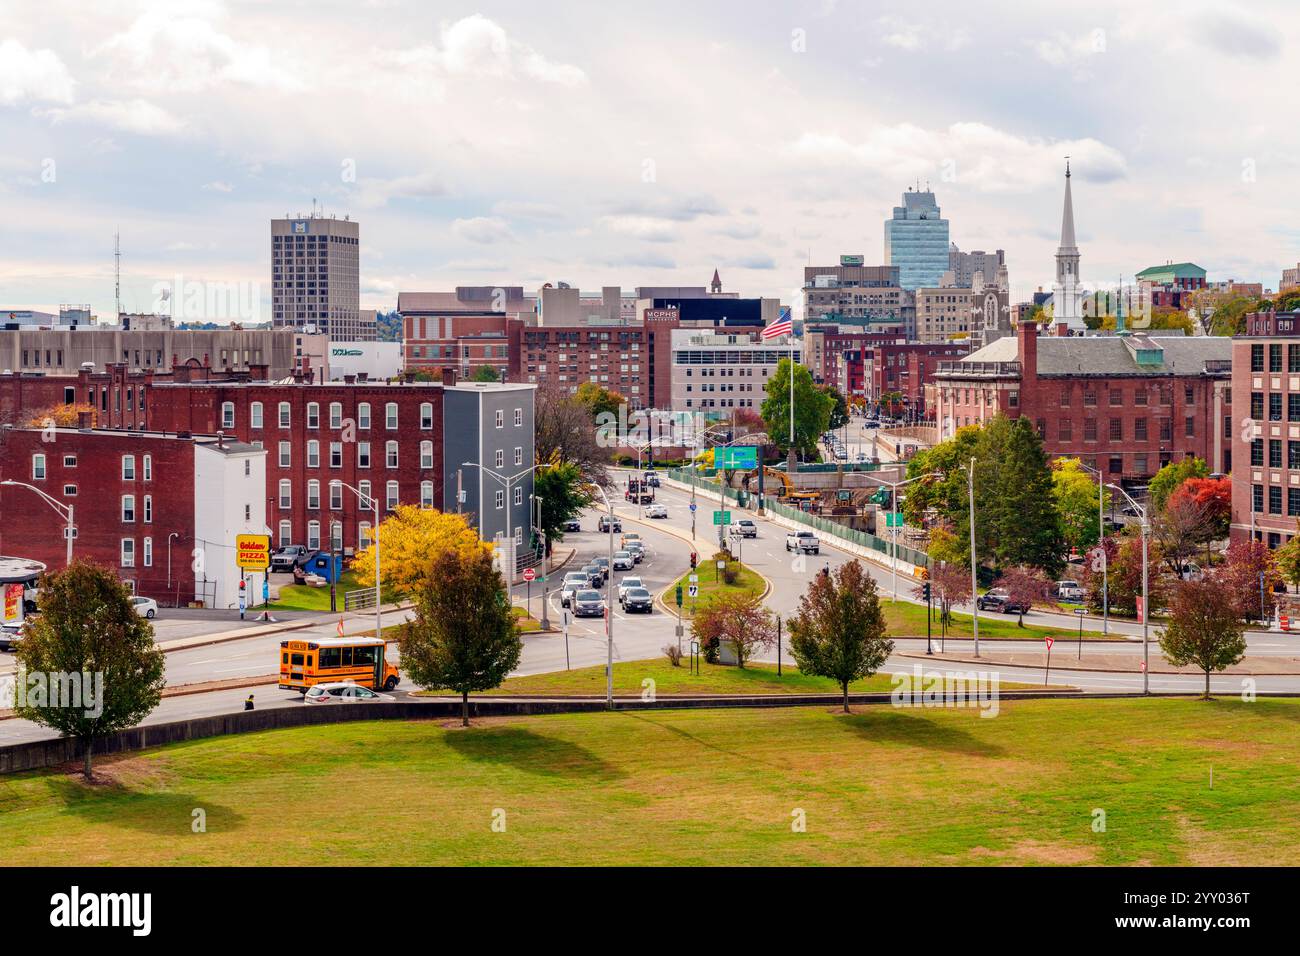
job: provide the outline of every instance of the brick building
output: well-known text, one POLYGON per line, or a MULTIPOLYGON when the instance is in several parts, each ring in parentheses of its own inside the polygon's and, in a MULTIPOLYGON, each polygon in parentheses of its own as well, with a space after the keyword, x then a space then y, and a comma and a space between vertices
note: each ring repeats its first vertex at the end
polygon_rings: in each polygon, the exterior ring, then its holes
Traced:
POLYGON ((952 361, 968 354, 968 347, 959 343, 907 343, 889 342, 875 345, 867 351, 864 363, 866 397, 869 402, 876 402, 886 393, 896 392, 902 395, 903 406, 908 417, 928 418, 926 387, 933 379, 941 362, 952 361))
POLYGON ((1231 339, 1233 400, 1237 411, 1236 426, 1229 430, 1237 467, 1233 475, 1231 538, 1235 541, 1247 540, 1252 536, 1275 548, 1296 534, 1300 508, 1300 312, 1280 313, 1248 313, 1244 334, 1231 339))
POLYGON ((952 437, 958 427, 986 422, 998 413, 1034 419, 1050 456, 1076 456, 1114 480, 1135 487, 1145 485, 1162 465, 1174 459, 1193 455, 1206 460, 1212 472, 1228 472, 1232 461, 1231 341, 1222 337, 1151 336, 1131 333, 1078 337, 1038 335, 1037 327, 1023 323, 1014 335, 1002 338, 956 362, 940 362, 935 378, 936 418, 942 438, 952 437))
MULTIPOLYGON (((235 534, 265 532, 265 451, 240 442, 140 431, 6 428, 0 434, 0 477, 31 485, 74 509, 74 556, 112 567, 133 591, 167 604, 185 604, 197 599, 207 606, 230 607, 237 605, 239 574, 234 564, 235 534)), ((0 486, 0 512, 6 517, 0 530, 0 549, 44 562, 50 568, 62 567, 65 559, 64 519, 25 486, 0 486)))

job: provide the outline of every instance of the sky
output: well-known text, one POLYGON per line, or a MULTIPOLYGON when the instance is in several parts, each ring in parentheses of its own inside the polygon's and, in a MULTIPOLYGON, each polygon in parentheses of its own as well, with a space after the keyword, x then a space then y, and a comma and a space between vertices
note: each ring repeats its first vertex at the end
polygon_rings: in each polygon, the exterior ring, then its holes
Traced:
POLYGON ((1278 284, 1281 270, 1300 261, 1300 159, 1292 120, 1300 5, 1288 2, 909 2, 812 0, 409 3, 392 0, 181 0, 102 3, 0 0, 0 308, 57 309, 60 303, 89 303, 103 317, 114 312, 114 232, 120 232, 123 309, 154 311, 162 288, 208 291, 208 312, 192 294, 185 318, 269 319, 270 219, 318 210, 360 221, 362 307, 394 309, 398 292, 565 281, 593 292, 603 285, 706 285, 716 267, 727 290, 794 301, 806 264, 834 264, 843 253, 883 262, 883 223, 909 184, 931 185, 961 249, 1006 249, 1014 301, 1051 284, 1060 229, 1064 157, 1069 154, 1084 285, 1103 285, 1163 261, 1195 261, 1216 278, 1278 284))

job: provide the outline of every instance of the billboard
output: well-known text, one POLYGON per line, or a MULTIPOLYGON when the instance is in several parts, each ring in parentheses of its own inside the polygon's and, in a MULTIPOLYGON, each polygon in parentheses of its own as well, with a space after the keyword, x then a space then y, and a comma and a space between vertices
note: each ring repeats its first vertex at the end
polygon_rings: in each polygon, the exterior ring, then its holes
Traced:
POLYGON ((270 536, 263 534, 242 534, 236 536, 236 565, 242 570, 264 571, 270 566, 270 536))
POLYGON ((862 255, 840 255, 840 266, 863 266, 866 258, 862 255))

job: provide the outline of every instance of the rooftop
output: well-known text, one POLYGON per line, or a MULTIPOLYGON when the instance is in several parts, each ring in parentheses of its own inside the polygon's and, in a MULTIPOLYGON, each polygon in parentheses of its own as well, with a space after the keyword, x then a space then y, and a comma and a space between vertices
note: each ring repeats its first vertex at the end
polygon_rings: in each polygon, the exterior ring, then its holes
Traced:
MULTIPOLYGON (((1137 334, 1129 336, 1112 335, 1102 336, 1064 337, 1040 335, 1037 344, 1037 374, 1042 377, 1142 375, 1193 376, 1222 373, 1223 363, 1231 361, 1231 339, 1219 336, 1160 336, 1137 334)), ((974 374, 995 364, 1019 363, 1019 337, 1012 335, 1003 337, 978 350, 959 362, 942 364, 940 374, 961 375, 969 367, 974 374)))

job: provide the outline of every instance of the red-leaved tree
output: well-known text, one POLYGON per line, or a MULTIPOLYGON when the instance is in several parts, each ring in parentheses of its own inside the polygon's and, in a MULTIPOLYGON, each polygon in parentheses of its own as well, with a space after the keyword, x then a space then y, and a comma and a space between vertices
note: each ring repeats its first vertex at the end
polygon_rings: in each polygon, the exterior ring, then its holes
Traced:
POLYGON ((1050 593, 1051 583, 1042 570, 1021 564, 1007 569, 995 583, 995 587, 1005 590, 1011 603, 1019 605, 1021 609, 1018 618, 1018 626, 1023 627, 1024 609, 1036 603, 1043 603, 1050 593))
POLYGON ((1282 584, 1282 578, 1275 564, 1272 552, 1262 541, 1243 541, 1232 544, 1226 552, 1224 562, 1216 578, 1222 597, 1236 612, 1239 617, 1246 620, 1266 620, 1271 617, 1274 605, 1274 587, 1282 584))

